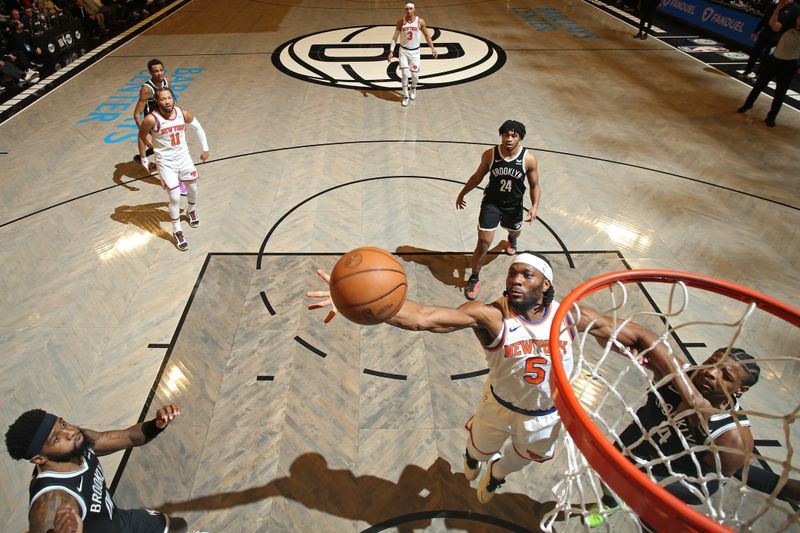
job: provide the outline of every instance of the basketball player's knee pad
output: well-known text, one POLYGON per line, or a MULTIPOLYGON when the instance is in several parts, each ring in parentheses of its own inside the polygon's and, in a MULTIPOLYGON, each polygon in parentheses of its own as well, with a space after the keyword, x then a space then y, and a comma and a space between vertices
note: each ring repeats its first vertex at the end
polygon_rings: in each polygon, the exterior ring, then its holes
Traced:
POLYGON ((197 202, 198 198, 198 190, 196 181, 185 182, 187 190, 187 199, 188 203, 192 204, 192 208, 196 207, 197 202))
POLYGON ((169 190, 169 210, 172 221, 179 219, 180 215, 180 207, 181 195, 179 187, 169 190))

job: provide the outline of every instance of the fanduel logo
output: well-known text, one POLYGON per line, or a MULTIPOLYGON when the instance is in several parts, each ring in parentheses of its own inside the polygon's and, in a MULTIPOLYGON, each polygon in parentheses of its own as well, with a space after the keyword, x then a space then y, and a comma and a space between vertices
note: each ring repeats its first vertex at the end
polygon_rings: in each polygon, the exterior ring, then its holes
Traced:
MULTIPOLYGON (((388 43, 396 27, 387 25, 383 26, 363 26, 335 29, 298 37, 279 46, 272 55, 273 65, 286 74, 304 81, 341 88, 358 89, 400 89, 402 85, 397 58, 390 63, 386 61, 389 50, 388 43)), ((506 61, 506 55, 498 45, 480 37, 441 28, 429 28, 430 35, 439 56, 435 60, 424 41, 420 46, 421 72, 419 82, 421 87, 429 88, 455 85, 482 78, 500 69, 506 61)))
POLYGON ((694 4, 690 4, 681 0, 667 0, 663 3, 668 7, 671 7, 688 14, 694 14, 696 6, 694 4))
POLYGON ((744 31, 744 21, 728 16, 717 14, 713 8, 709 7, 703 11, 702 18, 703 22, 707 22, 710 18, 711 23, 741 33, 744 31))

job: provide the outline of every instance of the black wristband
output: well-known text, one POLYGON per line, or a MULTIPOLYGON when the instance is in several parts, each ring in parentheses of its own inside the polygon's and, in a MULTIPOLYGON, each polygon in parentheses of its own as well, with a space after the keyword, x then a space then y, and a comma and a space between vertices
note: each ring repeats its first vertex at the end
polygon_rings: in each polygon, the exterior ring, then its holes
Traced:
POLYGON ((152 419, 154 420, 147 421, 142 424, 142 432, 149 441, 157 436, 167 428, 159 428, 156 423, 156 419, 152 419))

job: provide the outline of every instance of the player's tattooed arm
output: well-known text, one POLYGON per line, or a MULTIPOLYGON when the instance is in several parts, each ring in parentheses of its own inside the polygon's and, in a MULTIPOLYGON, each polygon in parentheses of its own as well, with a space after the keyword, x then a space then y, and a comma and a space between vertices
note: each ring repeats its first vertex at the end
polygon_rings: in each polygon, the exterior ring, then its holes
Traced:
POLYGON ((67 493, 61 490, 53 490, 42 495, 34 502, 29 515, 29 533, 49 533, 82 532, 81 510, 76 500, 67 493))

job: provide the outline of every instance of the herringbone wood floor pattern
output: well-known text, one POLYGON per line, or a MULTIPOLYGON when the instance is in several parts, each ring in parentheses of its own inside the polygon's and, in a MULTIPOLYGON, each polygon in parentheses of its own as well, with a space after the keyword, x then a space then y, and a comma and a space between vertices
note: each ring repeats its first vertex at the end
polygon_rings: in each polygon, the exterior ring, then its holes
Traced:
MULTIPOLYGON (((312 32, 361 25, 392 25, 402 14, 401 4, 343 1, 274 2, 194 0, 0 127, 0 188, 3 295, 0 305, 1 370, 5 426, 24 410, 39 406, 97 430, 134 424, 168 354, 148 415, 165 402, 179 402, 184 413, 162 437, 129 455, 115 495, 118 505, 158 507, 191 520, 192 528, 213 531, 359 531, 402 516, 439 510, 464 511, 468 517, 422 517, 392 529, 500 531, 499 519, 533 531, 553 501, 552 488, 564 469, 561 459, 514 474, 490 505, 481 505, 462 473, 463 425, 481 395, 482 377, 452 380, 452 375, 483 370, 482 354, 470 331, 441 335, 407 333, 384 326, 360 328, 339 318, 327 326, 306 309, 305 291, 321 287, 313 269, 331 267, 341 252, 366 244, 399 253, 408 274, 413 299, 458 306, 475 241, 480 191, 470 193, 464 212, 453 208, 458 190, 477 167, 481 151, 497 141, 496 129, 507 117, 523 121, 529 130, 523 144, 537 153, 543 193, 538 221, 523 229, 520 247, 552 252, 559 298, 581 281, 599 273, 630 267, 693 271, 730 280, 799 305, 797 148, 800 114, 784 108, 774 130, 760 122, 770 103, 764 96, 747 116, 734 113, 746 96, 746 87, 657 42, 631 40, 632 29, 579 0, 560 2, 558 10, 599 37, 579 40, 565 30, 536 31, 517 12, 553 6, 541 0, 431 1, 417 7, 429 25, 481 36, 504 48, 508 62, 495 73, 472 82, 419 91, 417 102, 403 109, 397 92, 345 90, 304 82, 273 68, 270 53, 284 42, 312 32), (173 79, 185 70, 178 102, 202 120, 211 146, 211 160, 200 168, 200 228, 183 227, 191 249, 180 255, 171 242, 166 193, 131 160, 136 146, 128 139, 133 103, 115 98, 152 56, 161 58, 173 79), (130 103, 122 112, 108 104, 130 103)), ((28 467, 1 455, 0 518, 10 531, 26 530, 28 467)), ((747 399, 754 405, 797 405, 795 367, 770 366, 747 399)), ((797 352, 798 334, 769 323, 742 337, 749 347, 797 352)), ((481 298, 500 296, 508 260, 493 254, 482 276, 481 298)), ((755 437, 785 441, 781 427, 763 426, 755 437)), ((110 481, 120 464, 122 453, 102 459, 110 481)), ((200 148, 189 134, 194 157, 200 148)))

